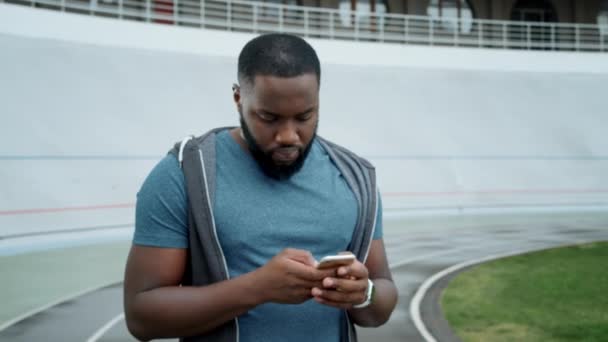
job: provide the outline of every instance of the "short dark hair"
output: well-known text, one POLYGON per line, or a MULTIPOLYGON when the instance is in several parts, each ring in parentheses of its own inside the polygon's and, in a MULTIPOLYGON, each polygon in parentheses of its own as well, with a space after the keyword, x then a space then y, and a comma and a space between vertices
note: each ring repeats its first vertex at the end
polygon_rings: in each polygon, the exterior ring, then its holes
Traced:
POLYGON ((283 77, 294 77, 309 73, 313 73, 316 75, 318 84, 320 85, 320 63, 317 55, 314 49, 302 38, 292 35, 280 33, 271 33, 258 36, 247 43, 242 50, 238 59, 238 77, 239 83, 248 83, 252 86, 256 75, 283 77))

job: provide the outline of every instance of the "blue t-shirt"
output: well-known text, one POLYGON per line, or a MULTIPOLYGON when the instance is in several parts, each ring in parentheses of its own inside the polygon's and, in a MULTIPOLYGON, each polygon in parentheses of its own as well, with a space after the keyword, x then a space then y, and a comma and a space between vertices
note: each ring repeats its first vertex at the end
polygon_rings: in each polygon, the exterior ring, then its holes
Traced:
MULTIPOLYGON (((251 156, 241 148, 227 130, 218 133, 216 144, 216 191, 213 206, 216 227, 220 244, 225 255, 230 277, 236 277, 261 267, 275 255, 285 248, 296 248, 310 251, 316 259, 346 250, 354 230, 358 210, 353 193, 321 145, 315 141, 301 170, 287 180, 276 180, 266 176, 251 156)), ((188 203, 183 174, 175 157, 169 154, 150 173, 138 194, 134 244, 170 248, 188 248, 187 207, 188 203)), ((242 341, 284 341, 287 335, 291 341, 339 341, 340 317, 345 314, 342 310, 318 304, 313 299, 298 305, 269 303, 261 305, 238 317, 240 337, 242 341)), ((381 206, 379 206, 376 228, 373 239, 382 238, 381 206)))

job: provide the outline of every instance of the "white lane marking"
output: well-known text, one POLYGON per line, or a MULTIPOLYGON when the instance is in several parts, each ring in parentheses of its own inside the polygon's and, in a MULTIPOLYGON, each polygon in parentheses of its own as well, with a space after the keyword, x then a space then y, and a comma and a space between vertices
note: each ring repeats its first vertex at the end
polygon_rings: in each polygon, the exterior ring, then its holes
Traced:
POLYGON ((0 239, 0 256, 7 256, 23 254, 32 252, 50 250, 89 245, 97 245, 102 243, 125 242, 130 242, 133 236, 134 228, 111 228, 89 231, 56 233, 42 234, 35 236, 26 236, 7 239, 0 239))
POLYGON ((599 212, 604 213, 608 208, 606 204, 600 203, 594 204, 574 205, 558 205, 535 204, 516 206, 516 205, 500 207, 487 207, 479 205, 475 205, 459 208, 455 208, 451 206, 430 207, 388 208, 383 209, 383 219, 394 220, 405 218, 420 217, 427 217, 431 216, 438 217, 481 215, 521 214, 540 213, 544 214, 565 213, 592 212, 599 212))
MULTIPOLYGON (((417 256, 405 259, 389 264, 390 269, 398 268, 411 263, 424 260, 433 257, 452 254, 468 250, 484 249, 499 246, 528 241, 532 239, 543 238, 544 241, 535 243, 534 245, 540 243, 544 245, 549 244, 548 247, 555 246, 570 245, 579 243, 578 240, 576 242, 570 241, 566 242, 560 241, 555 245, 551 245, 556 241, 551 239, 555 236, 547 235, 554 232, 554 230, 545 230, 536 230, 536 234, 520 235, 520 233, 526 233, 523 231, 516 231, 509 235, 511 240, 482 245, 472 246, 459 246, 445 247, 447 250, 419 255, 417 256)), ((457 233, 470 233, 472 234, 477 233, 478 236, 482 232, 471 230, 466 231, 460 231, 457 233)), ((601 233, 599 230, 588 234, 601 233)), ((597 238, 593 240, 583 240, 586 241, 593 241, 597 240, 597 238)), ((421 245, 414 245, 411 247, 418 247, 421 245)), ((443 248, 436 246, 433 248, 443 248)), ((428 237, 432 237, 432 235, 428 235, 428 237)), ((416 237, 421 237, 421 235, 416 237)))
POLYGON ((108 331, 116 324, 125 318, 124 313, 121 313, 115 317, 105 324, 86 340, 86 342, 96 342, 108 331))
MULTIPOLYGON (((489 247, 496 247, 511 244, 511 242, 501 242, 479 246, 473 246, 469 247, 465 246, 460 246, 439 252, 429 253, 406 259, 390 264, 388 268, 393 269, 401 267, 407 264, 428 259, 432 257, 453 254, 468 250, 474 250, 485 249, 489 247)), ((410 315, 416 327, 427 342, 437 342, 428 331, 420 319, 419 310, 418 308, 417 317, 415 313, 412 314, 411 305, 416 298, 417 292, 416 294, 410 303, 410 315), (420 322, 420 326, 416 322, 420 322)), ((548 236, 544 230, 536 234, 523 236, 520 238, 529 240, 529 239, 541 236, 546 238, 548 236)), ((547 248, 551 248, 551 246, 547 246, 543 243, 542 247, 534 247, 526 249, 528 250, 533 250, 547 248)), ((424 293, 420 299, 420 301, 424 297, 424 293)), ((551 242, 549 239, 547 242, 551 242)), ((481 260, 480 258, 475 260, 481 260)), ((419 306, 420 303, 416 304, 419 306)))
POLYGON ((44 305, 29 311, 23 314, 0 325, 0 332, 9 327, 15 324, 36 314, 46 310, 52 307, 65 302, 72 300, 76 298, 99 290, 103 288, 111 286, 122 283, 122 280, 118 281, 114 281, 106 283, 96 286, 77 292, 68 295, 44 305))
POLYGON ((474 260, 468 261, 455 265, 436 273, 425 281, 418 289, 410 303, 410 314, 411 318, 419 332, 427 342, 438 342, 429 331, 421 318, 420 305, 429 288, 437 281, 441 278, 452 272, 471 265, 499 258, 522 253, 522 251, 517 251, 503 254, 493 255, 474 260))
POLYGON ((410 303, 410 315, 415 326, 426 342, 438 342, 428 330, 421 317, 420 305, 427 292, 432 286, 437 281, 451 273, 475 264, 479 264, 494 260, 540 250, 578 245, 584 243, 589 243, 598 240, 594 239, 591 240, 578 240, 575 242, 570 242, 563 244, 542 247, 537 249, 533 248, 521 249, 505 253, 491 255, 476 259, 467 261, 454 265, 436 273, 426 280, 418 289, 410 303))
MULTIPOLYGON (((407 264, 428 259, 432 257, 439 256, 456 253, 461 251, 475 248, 470 248, 464 247, 466 248, 455 248, 440 252, 431 253, 420 255, 416 257, 405 259, 389 265, 390 269, 398 268, 407 264)), ((482 246, 485 247, 487 246, 482 246)))

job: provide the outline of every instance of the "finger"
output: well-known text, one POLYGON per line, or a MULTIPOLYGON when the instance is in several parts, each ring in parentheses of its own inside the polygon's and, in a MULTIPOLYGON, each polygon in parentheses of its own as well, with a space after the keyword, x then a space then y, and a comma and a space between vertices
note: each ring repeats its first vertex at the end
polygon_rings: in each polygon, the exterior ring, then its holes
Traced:
POLYGON ((329 289, 335 289, 341 292, 366 292, 368 284, 367 279, 362 279, 356 280, 337 278, 325 278, 322 283, 324 288, 329 289))
POLYGON ((310 252, 305 250, 296 249, 290 248, 288 248, 283 251, 284 255, 290 259, 312 267, 316 267, 317 262, 310 252))
POLYGON ((345 292, 341 292, 336 290, 321 289, 317 288, 313 288, 310 293, 316 298, 322 299, 326 301, 345 304, 355 304, 364 303, 366 295, 365 292, 353 292, 349 293, 345 292))
POLYGON ((329 277, 335 277, 336 275, 336 270, 335 268, 333 269, 326 269, 318 270, 317 275, 317 276, 321 277, 317 279, 321 280, 329 277))
POLYGON ((309 290, 316 287, 319 288, 323 288, 323 284, 322 281, 312 281, 295 278, 293 285, 296 287, 307 289, 307 291, 311 291, 309 290))
POLYGON ((300 298, 304 299, 308 299, 313 298, 313 297, 310 290, 305 288, 302 288, 297 291, 297 292, 300 297, 300 298))
POLYGON ((307 265, 301 263, 293 260, 289 260, 291 261, 288 265, 288 272, 298 278, 309 281, 322 281, 324 278, 334 276, 335 274, 335 270, 329 269, 319 270, 314 267, 307 265))
POLYGON ((362 263, 357 260, 350 265, 346 266, 342 266, 337 269, 337 275, 340 277, 346 277, 348 276, 358 278, 368 278, 368 271, 366 266, 362 263))

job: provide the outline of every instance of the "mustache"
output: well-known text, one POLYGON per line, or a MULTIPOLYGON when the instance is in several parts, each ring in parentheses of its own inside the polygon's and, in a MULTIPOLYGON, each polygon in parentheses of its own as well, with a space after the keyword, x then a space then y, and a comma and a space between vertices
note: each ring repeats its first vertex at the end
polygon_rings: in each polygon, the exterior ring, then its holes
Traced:
POLYGON ((315 128, 310 142, 306 145, 283 144, 279 143, 264 149, 257 143, 245 121, 241 112, 239 110, 239 118, 242 136, 247 144, 252 156, 266 175, 277 180, 283 180, 288 179, 294 174, 298 172, 302 167, 306 158, 310 151, 315 139, 318 123, 315 123, 315 128), (278 152, 282 154, 288 154, 295 153, 296 149, 298 152, 298 158, 292 163, 288 165, 277 164, 272 158, 273 152, 278 152))
POLYGON ((271 153, 279 151, 280 152, 284 152, 289 153, 297 151, 301 152, 304 148, 304 146, 298 145, 285 145, 278 147, 269 149, 270 154, 271 153))

